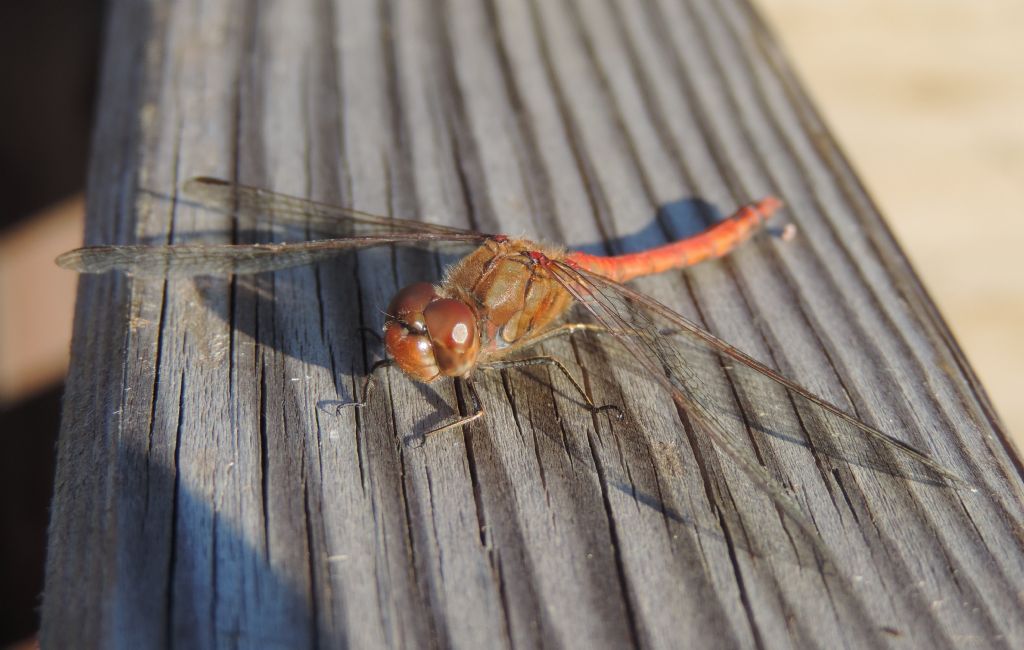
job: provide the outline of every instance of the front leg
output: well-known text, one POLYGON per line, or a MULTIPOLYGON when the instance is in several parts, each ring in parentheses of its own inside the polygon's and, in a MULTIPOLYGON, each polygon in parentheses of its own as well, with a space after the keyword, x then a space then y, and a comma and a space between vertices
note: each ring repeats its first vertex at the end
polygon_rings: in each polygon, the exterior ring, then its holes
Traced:
POLYGON ((370 392, 376 379, 376 371, 382 368, 388 367, 394 364, 393 359, 384 359, 376 362, 371 368, 364 379, 362 387, 363 400, 354 399, 353 401, 335 405, 335 414, 339 416, 344 408, 362 408, 366 406, 368 402, 370 392))
POLYGON ((461 427, 482 417, 485 413, 474 383, 468 377, 463 379, 469 390, 473 407, 473 412, 445 425, 437 427, 426 432, 420 437, 418 446, 425 444, 427 437, 442 433, 449 430, 461 427))

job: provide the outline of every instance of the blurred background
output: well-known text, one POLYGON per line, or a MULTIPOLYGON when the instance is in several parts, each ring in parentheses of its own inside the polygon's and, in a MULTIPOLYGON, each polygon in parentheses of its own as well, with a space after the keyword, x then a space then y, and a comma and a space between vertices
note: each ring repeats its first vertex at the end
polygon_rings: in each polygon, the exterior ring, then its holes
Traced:
POLYGON ((0 576, 0 647, 30 645, 38 624, 36 611, 41 591, 49 500, 52 492, 54 455, 63 378, 66 368, 76 281, 53 267, 53 255, 81 240, 84 205, 82 196, 95 90, 103 5, 100 0, 6 0, 0 3, 0 77, 3 89, 0 104, 0 262, 0 576))
POLYGON ((1024 380, 1024 230, 1024 3, 1019 0, 898 0, 753 0, 782 42, 792 64, 904 248, 988 392, 1019 451, 1024 447, 1024 380))
MULTIPOLYGON (((779 38, 809 91, 882 210, 966 352, 1011 433, 1024 434, 1024 408, 1017 371, 1024 366, 1024 269, 1019 261, 1024 241, 1024 3, 1017 0, 955 1, 951 0, 753 0, 779 38)), ((54 256, 80 243, 84 210, 83 191, 104 7, 100 0, 10 0, 0 4, 0 54, 5 94, 0 105, 0 178, 4 207, 0 212, 0 531, 0 647, 32 642, 42 573, 62 379, 66 368, 76 277, 53 266, 54 256)))

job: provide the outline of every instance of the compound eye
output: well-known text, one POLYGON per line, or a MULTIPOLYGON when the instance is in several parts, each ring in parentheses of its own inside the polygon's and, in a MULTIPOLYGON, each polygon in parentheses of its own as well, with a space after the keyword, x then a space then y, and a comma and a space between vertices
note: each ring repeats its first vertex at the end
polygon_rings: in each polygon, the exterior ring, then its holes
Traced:
POLYGON ((413 331, 422 332, 426 330, 426 324, 423 318, 423 313, 429 304, 437 298, 434 286, 425 282, 418 282, 401 289, 393 298, 387 309, 387 316, 403 324, 413 331))
POLYGON ((389 354, 406 374, 416 380, 424 382, 432 382, 443 374, 437 363, 429 336, 425 333, 415 334, 398 321, 390 320, 385 324, 384 335, 385 345, 389 354))
POLYGON ((436 362, 442 373, 451 376, 461 376, 467 374, 475 364, 479 347, 475 314, 464 302, 451 299, 437 299, 430 303, 422 313, 433 345, 436 362))

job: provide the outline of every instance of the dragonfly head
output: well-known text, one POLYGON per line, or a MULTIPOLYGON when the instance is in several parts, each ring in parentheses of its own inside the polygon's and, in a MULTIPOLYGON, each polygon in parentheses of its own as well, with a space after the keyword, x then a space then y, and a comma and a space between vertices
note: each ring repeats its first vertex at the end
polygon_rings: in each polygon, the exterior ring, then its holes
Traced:
POLYGON ((384 340, 387 351, 403 371, 415 380, 430 382, 442 376, 463 376, 469 373, 475 365, 480 346, 475 313, 464 302, 439 296, 432 284, 421 282, 406 286, 396 294, 389 305, 384 330, 384 340))

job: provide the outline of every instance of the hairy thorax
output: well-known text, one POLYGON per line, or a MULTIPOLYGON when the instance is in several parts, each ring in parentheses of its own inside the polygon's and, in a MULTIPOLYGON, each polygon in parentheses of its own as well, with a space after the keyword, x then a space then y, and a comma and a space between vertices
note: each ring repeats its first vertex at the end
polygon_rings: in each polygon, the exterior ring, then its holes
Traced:
POLYGON ((489 240, 450 269, 440 287, 442 294, 463 301, 476 312, 481 330, 481 356, 485 357, 518 343, 523 343, 547 330, 570 306, 572 298, 543 266, 537 264, 524 253, 537 250, 552 259, 560 259, 564 254, 561 249, 537 244, 523 239, 496 239, 489 240))

